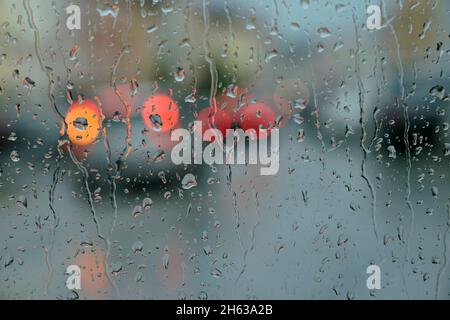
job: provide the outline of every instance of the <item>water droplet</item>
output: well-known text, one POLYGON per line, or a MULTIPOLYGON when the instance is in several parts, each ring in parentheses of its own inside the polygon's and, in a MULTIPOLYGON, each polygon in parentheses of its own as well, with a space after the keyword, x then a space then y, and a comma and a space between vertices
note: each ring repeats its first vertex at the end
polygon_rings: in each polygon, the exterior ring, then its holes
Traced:
POLYGON ((431 25, 432 21, 428 19, 427 18, 423 24, 423 29, 421 33, 419 34, 419 38, 422 39, 424 39, 425 36, 427 31, 428 31, 431 25))
POLYGON ((93 245, 93 241, 90 239, 82 239, 80 243, 80 247, 81 246, 86 248, 94 246, 93 245))
POLYGON ((79 46, 76 44, 74 44, 71 48, 69 52, 69 60, 72 61, 76 60, 77 58, 77 57, 79 50, 79 46))
POLYGON ((132 213, 133 217, 138 217, 136 216, 142 215, 142 207, 140 205, 136 205, 138 206, 135 206, 133 211, 132 213))
POLYGON ((105 1, 105 3, 101 3, 96 9, 100 16, 103 17, 110 15, 114 18, 116 18, 119 12, 119 6, 115 4, 106 3, 105 1))
POLYGON ((166 253, 163 255, 162 262, 163 266, 165 270, 167 270, 169 265, 169 255, 170 254, 166 253))
POLYGON ((17 140, 17 136, 15 132, 11 132, 9 137, 8 138, 9 141, 15 141, 17 140))
POLYGON ((14 257, 12 256, 7 256, 6 258, 5 256, 4 265, 5 268, 11 265, 14 261, 14 257))
POLYGON ((437 198, 439 194, 439 191, 437 187, 435 186, 434 185, 431 189, 432 196, 435 198, 437 198))
POLYGON ((344 45, 345 44, 341 41, 339 41, 335 43, 333 47, 333 49, 335 52, 342 48, 344 45))
POLYGON ((303 142, 305 138, 305 134, 304 129, 299 129, 297 135, 297 141, 299 142, 303 142))
POLYGON ((86 130, 88 126, 88 122, 86 118, 82 117, 77 117, 73 122, 73 126, 77 129, 81 131, 85 131, 86 130))
POLYGON ((204 253, 206 253, 204 254, 208 256, 212 255, 213 252, 210 246, 205 246, 203 249, 204 253))
POLYGON ((440 85, 435 85, 437 86, 433 86, 429 91, 429 94, 434 97, 436 97, 442 100, 445 96, 445 89, 444 87, 440 85))
POLYGON ((198 299, 201 300, 206 300, 208 299, 208 295, 207 292, 204 291, 200 291, 198 295, 198 299))
POLYGON ((297 22, 292 22, 291 25, 291 29, 295 30, 296 31, 300 31, 300 24, 297 22))
POLYGON ((26 88, 31 88, 35 86, 35 81, 34 81, 30 78, 29 77, 25 77, 22 83, 26 88))
POLYGON ((116 262, 111 264, 111 270, 112 274, 116 275, 121 271, 123 267, 121 262, 116 262))
POLYGON ((154 157, 154 160, 153 160, 155 163, 161 161, 165 159, 165 155, 166 155, 164 151, 163 150, 159 150, 159 152, 158 150, 154 157))
POLYGON ((161 180, 164 183, 162 184, 167 184, 167 181, 166 176, 164 171, 160 171, 158 174, 158 176, 161 180))
POLYGON ((331 32, 330 31, 327 27, 322 27, 317 30, 317 31, 319 34, 320 38, 326 38, 330 36, 331 36, 331 32))
POLYGON ((231 98, 235 98, 237 96, 238 92, 238 86, 235 84, 230 84, 227 88, 226 95, 231 98))
POLYGON ((449 156, 450 154, 450 143, 445 143, 444 145, 443 152, 444 156, 449 156))
POLYGON ((133 242, 132 249, 133 253, 135 254, 139 252, 142 252, 143 248, 144 245, 143 245, 142 241, 139 241, 139 240, 134 243, 133 242))
POLYGON ((154 131, 160 131, 163 125, 161 117, 159 114, 151 114, 150 117, 149 117, 152 124, 153 125, 152 128, 154 131))
POLYGON ((183 68, 179 67, 177 67, 175 73, 175 80, 178 82, 182 82, 185 78, 185 70, 183 68))
POLYGON ((217 268, 213 269, 211 272, 211 276, 215 278, 221 278, 222 276, 222 272, 217 268))
POLYGON ((300 98, 292 101, 292 105, 294 109, 297 109, 302 110, 306 109, 307 105, 307 101, 304 99, 300 98))
POLYGON ((13 70, 12 75, 14 80, 18 80, 20 75, 20 73, 18 69, 14 69, 16 70, 13 70))
POLYGON ((299 114, 294 114, 293 117, 292 116, 294 122, 298 124, 303 124, 304 120, 304 117, 299 114))
POLYGON ((151 198, 144 198, 143 201, 142 206, 146 211, 150 209, 153 204, 153 202, 151 198))
POLYGON ((18 196, 16 200, 16 204, 19 208, 24 209, 28 208, 27 207, 27 200, 26 196, 22 195, 21 195, 19 196, 18 196))
POLYGON ((189 95, 185 97, 185 102, 191 103, 195 103, 196 101, 195 93, 193 93, 189 94, 189 95))
POLYGON ((182 188, 187 190, 197 186, 197 182, 195 177, 193 174, 189 173, 183 177, 181 184, 182 182, 182 188))
POLYGON ((139 84, 136 79, 131 79, 130 82, 130 94, 132 97, 136 95, 139 87, 139 84))
POLYGON ((396 159, 396 150, 394 146, 392 145, 391 145, 387 147, 387 151, 389 152, 388 157, 395 159, 396 159))
POLYGON ((151 33, 157 30, 158 28, 159 27, 155 24, 154 24, 150 26, 149 26, 146 31, 147 33, 151 33))
POLYGON ((19 152, 17 150, 13 150, 10 155, 11 160, 14 162, 19 162, 21 158, 19 152))
POLYGON ((265 52, 265 63, 269 63, 272 59, 278 56, 278 53, 277 49, 273 48, 274 49, 271 49, 265 52))

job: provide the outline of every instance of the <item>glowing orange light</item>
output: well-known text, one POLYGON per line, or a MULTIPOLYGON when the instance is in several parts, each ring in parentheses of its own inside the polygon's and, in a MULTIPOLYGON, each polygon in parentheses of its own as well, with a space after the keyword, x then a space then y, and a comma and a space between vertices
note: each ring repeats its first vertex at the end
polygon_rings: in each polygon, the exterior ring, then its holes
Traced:
POLYGON ((177 125, 179 117, 179 110, 177 105, 174 100, 167 96, 163 94, 157 94, 149 97, 144 104, 144 107, 141 114, 144 122, 150 130, 157 132, 166 132, 173 128, 177 125))
MULTIPOLYGON (((94 102, 90 100, 85 100, 81 103, 75 102, 70 106, 65 119, 65 123, 67 123, 67 134, 71 142, 77 145, 88 145, 95 141, 102 127, 103 115, 102 113, 94 102)), ((65 124, 62 124, 61 134, 64 134, 65 124)))

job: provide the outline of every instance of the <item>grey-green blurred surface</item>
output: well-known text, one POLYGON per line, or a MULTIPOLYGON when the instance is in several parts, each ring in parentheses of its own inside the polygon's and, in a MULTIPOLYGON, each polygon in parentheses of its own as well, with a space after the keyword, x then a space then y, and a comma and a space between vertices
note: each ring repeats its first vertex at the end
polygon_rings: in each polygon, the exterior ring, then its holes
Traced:
MULTIPOLYGON (((69 1, 5 1, 0 2, 0 299, 105 299, 109 298, 228 299, 448 299, 450 294, 449 177, 448 96, 435 88, 449 88, 449 3, 445 1, 270 1, 117 1, 118 17, 98 15, 106 7, 102 1, 78 1, 82 11, 81 30, 69 31, 65 26, 69 1), (147 161, 147 153, 156 151, 150 140, 143 144, 141 116, 132 116, 132 150, 113 189, 107 149, 102 137, 80 163, 88 172, 87 179, 65 150, 58 149, 61 123, 49 100, 49 80, 57 109, 67 112, 67 91, 93 99, 116 83, 128 86, 131 79, 138 80, 140 96, 171 90, 181 109, 181 122, 186 128, 197 112, 207 106, 211 88, 210 65, 204 55, 209 49, 218 75, 219 92, 233 83, 250 89, 261 97, 271 97, 284 82, 300 81, 307 89, 306 108, 284 116, 286 123, 280 130, 280 172, 274 176, 260 176, 258 166, 173 166, 168 153, 162 162, 147 161), (381 29, 369 31, 365 26, 367 5, 380 4, 384 23, 381 29), (82 267, 82 290, 67 290, 65 269, 74 263, 82 267), (371 263, 381 266, 382 290, 368 290, 366 269, 371 263), (183 190, 180 179, 187 173, 195 173, 198 186, 183 190), (174 81, 174 70, 181 65, 187 72, 183 82, 174 81), (26 76, 36 83, 30 90, 22 84, 26 76), (73 60, 68 53, 75 44, 80 48, 73 60), (145 198, 152 198, 150 209, 140 208, 145 198), (196 104, 184 101, 196 89, 196 104), (88 202, 87 184, 94 203, 88 202), (158 176, 164 170, 168 182, 158 176)), ((112 169, 125 144, 125 123, 108 120, 103 121, 110 138, 112 169)))

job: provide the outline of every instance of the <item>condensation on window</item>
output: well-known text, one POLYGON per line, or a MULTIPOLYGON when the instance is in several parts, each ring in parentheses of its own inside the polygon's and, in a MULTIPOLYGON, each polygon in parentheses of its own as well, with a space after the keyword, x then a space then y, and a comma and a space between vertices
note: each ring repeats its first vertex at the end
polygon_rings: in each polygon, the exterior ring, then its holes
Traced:
POLYGON ((449 97, 449 2, 404 0, 395 1, 235 0, 20 1, 2 0, 0 10, 0 299, 448 299, 450 294, 450 178, 449 97))

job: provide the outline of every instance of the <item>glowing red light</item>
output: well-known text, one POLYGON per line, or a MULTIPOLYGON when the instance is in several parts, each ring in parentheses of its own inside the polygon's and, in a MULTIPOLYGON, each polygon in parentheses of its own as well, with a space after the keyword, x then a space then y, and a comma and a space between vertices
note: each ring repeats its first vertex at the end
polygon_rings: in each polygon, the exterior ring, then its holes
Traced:
POLYGON ((162 94, 151 95, 145 102, 141 115, 144 122, 151 131, 160 132, 166 132, 173 128, 177 125, 179 118, 179 110, 177 105, 174 100, 166 95, 162 94))

